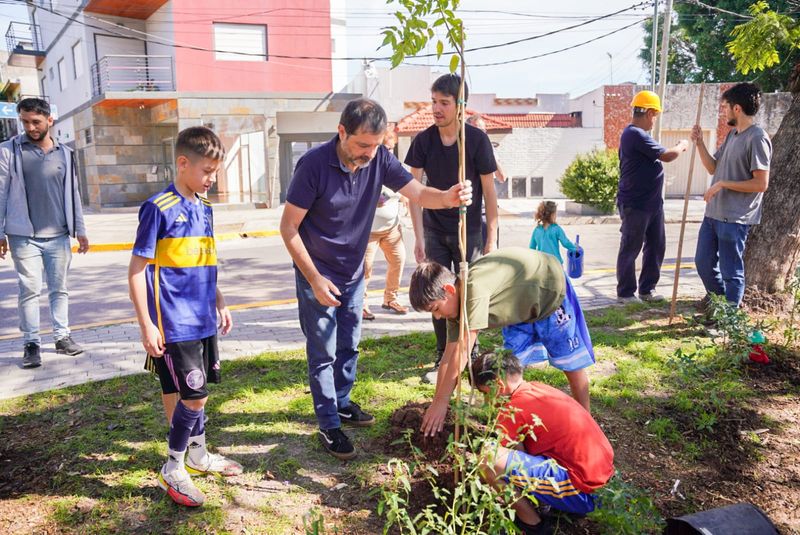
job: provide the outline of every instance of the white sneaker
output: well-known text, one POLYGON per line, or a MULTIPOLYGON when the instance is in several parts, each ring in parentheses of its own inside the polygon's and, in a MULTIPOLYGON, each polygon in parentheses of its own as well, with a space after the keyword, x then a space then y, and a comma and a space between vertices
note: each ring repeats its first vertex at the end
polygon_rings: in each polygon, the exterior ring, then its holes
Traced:
POLYGON ((166 462, 159 471, 158 480, 159 487, 166 491, 168 496, 177 504, 192 507, 197 507, 203 505, 205 498, 204 494, 195 486, 189 475, 186 471, 178 469, 165 474, 166 462))
POLYGON ((665 297, 655 292, 651 292, 647 294, 639 294, 638 296, 641 301, 648 302, 658 302, 665 301, 665 297))
POLYGON ((233 476, 240 475, 244 469, 240 464, 221 455, 211 453, 207 451, 205 433, 190 438, 185 459, 185 467, 190 474, 197 475, 204 475, 211 474, 223 476, 233 476))
POLYGON ((190 456, 186 455, 185 466, 188 473, 195 475, 205 475, 212 474, 227 477, 240 475, 243 471, 242 465, 237 462, 218 454, 206 453, 202 461, 198 463, 193 462, 190 456))
POLYGON ((642 301, 637 296, 633 295, 634 296, 624 297, 617 297, 617 303, 624 304, 634 303, 638 303, 642 301))

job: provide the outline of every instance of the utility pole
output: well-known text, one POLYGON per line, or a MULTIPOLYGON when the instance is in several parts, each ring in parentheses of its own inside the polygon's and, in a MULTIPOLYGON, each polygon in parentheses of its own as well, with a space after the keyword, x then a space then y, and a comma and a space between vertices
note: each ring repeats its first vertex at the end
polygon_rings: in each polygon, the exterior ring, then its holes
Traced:
POLYGON ((658 8, 659 4, 657 0, 654 3, 653 23, 652 30, 651 61, 651 91, 656 91, 656 67, 657 63, 656 58, 658 50, 658 40, 657 36, 658 32, 658 8))
MULTIPOLYGON (((668 55, 670 36, 671 16, 673 0, 667 0, 666 8, 664 17, 662 41, 661 46, 660 68, 659 79, 659 86, 658 95, 663 109, 665 106, 665 94, 667 78, 668 59, 668 55)), ((659 114, 655 127, 654 138, 659 142, 661 141, 662 123, 662 114, 659 114)))

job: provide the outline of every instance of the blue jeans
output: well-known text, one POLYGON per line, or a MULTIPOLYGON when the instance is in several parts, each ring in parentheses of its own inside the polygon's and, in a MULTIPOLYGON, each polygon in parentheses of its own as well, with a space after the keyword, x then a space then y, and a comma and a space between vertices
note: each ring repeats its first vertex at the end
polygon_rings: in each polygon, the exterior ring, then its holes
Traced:
POLYGON ((724 295, 727 301, 737 305, 741 303, 745 287, 744 261, 743 256, 750 225, 734 223, 730 223, 704 217, 699 232, 695 260, 696 268, 708 294, 724 295))
POLYGON ((322 306, 317 300, 309 283, 299 271, 295 270, 300 326, 307 340, 306 345, 309 383, 315 411, 320 429, 326 430, 341 427, 337 409, 347 407, 350 402, 350 393, 355 380, 362 319, 362 311, 365 285, 363 278, 347 287, 337 286, 343 295, 336 297, 342 304, 337 307, 322 306))
POLYGON ((41 292, 44 272, 47 282, 51 318, 55 341, 71 335, 68 326, 68 306, 67 275, 72 255, 69 235, 55 238, 32 238, 21 236, 8 235, 9 249, 18 275, 19 289, 18 309, 20 320, 20 329, 26 344, 31 342, 42 344, 39 332, 40 318, 39 297, 41 292))

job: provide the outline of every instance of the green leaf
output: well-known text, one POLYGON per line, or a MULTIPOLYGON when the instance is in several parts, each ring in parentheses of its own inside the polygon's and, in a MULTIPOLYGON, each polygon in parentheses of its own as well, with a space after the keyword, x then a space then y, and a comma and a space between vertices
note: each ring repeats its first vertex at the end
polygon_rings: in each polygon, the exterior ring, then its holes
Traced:
POLYGON ((444 46, 444 44, 440 39, 437 43, 437 50, 436 48, 437 59, 442 57, 444 46))
POLYGON ((457 54, 453 54, 450 61, 449 68, 451 73, 455 73, 456 69, 458 68, 460 59, 458 55, 457 54))

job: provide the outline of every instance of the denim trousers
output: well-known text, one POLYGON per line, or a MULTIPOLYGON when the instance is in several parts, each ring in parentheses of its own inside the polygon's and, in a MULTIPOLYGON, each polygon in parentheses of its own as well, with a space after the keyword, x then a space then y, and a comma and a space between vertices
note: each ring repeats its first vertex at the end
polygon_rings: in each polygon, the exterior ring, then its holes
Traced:
POLYGON ((699 232, 695 260, 696 268, 706 290, 710 294, 724 295, 727 301, 738 306, 742 300, 745 288, 744 257, 745 246, 750 226, 745 224, 725 222, 710 218, 704 217, 699 232))
POLYGON ((59 340, 70 335, 68 324, 68 303, 67 274, 72 256, 70 239, 68 235, 54 238, 36 238, 8 235, 9 248, 18 276, 19 290, 18 307, 21 331, 26 344, 32 342, 41 344, 40 329, 40 316, 39 297, 41 293, 44 273, 47 283, 51 318, 55 340, 59 340))
POLYGON ((299 317, 301 328, 306 338, 306 347, 309 383, 319 428, 325 430, 341 427, 338 409, 347 407, 350 402, 350 393, 355 382, 361 329, 364 292, 364 278, 345 287, 337 285, 342 295, 337 298, 342 304, 336 307, 324 306, 318 302, 309 283, 299 271, 295 269, 299 317))
POLYGON ((617 286, 617 297, 632 297, 637 290, 635 267, 637 257, 642 253, 642 265, 638 283, 638 294, 643 295, 653 292, 659 280, 666 247, 665 227, 663 206, 653 210, 641 210, 627 206, 619 205, 619 212, 621 220, 621 237, 616 266, 617 286))
MULTIPOLYGON (((425 253, 428 260, 434 261, 453 271, 457 276, 459 271, 459 264, 462 260, 460 255, 458 233, 444 234, 424 229, 425 253)), ((472 262, 481 257, 483 248, 483 238, 480 232, 467 233, 467 245, 466 258, 467 262, 472 262)), ((443 354, 447 340, 447 320, 431 318, 436 338, 437 354, 443 354)))

